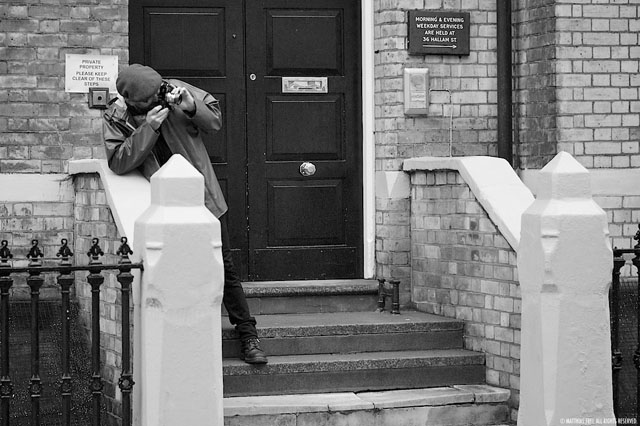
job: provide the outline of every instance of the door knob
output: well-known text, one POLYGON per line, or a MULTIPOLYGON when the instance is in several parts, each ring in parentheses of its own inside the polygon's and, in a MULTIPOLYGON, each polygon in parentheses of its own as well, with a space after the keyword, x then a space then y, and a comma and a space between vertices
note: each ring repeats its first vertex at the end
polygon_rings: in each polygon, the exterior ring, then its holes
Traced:
POLYGON ((250 77, 249 75, 250 80, 255 81, 257 77, 256 74, 252 73, 251 72, 250 77))
POLYGON ((306 177, 314 175, 316 172, 316 168, 314 164, 310 162, 304 162, 299 166, 299 171, 301 175, 306 177))

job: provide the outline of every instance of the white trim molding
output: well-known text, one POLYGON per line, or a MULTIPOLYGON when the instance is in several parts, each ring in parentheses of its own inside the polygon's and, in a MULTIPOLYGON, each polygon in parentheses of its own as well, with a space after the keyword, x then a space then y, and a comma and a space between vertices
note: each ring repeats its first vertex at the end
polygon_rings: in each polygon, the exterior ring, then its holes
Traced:
POLYGON ((374 278, 376 269, 375 258, 375 141, 375 103, 374 98, 375 90, 374 41, 374 10, 373 1, 361 0, 362 60, 362 133, 363 177, 363 240, 364 250, 363 254, 364 268, 364 278, 374 278))

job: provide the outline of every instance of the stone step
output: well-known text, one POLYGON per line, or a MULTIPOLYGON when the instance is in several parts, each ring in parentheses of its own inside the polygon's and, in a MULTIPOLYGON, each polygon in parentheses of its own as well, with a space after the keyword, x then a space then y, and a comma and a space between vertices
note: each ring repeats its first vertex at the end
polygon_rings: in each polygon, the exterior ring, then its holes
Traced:
MULTIPOLYGON (((275 315, 260 315, 256 316, 261 344, 269 356, 286 355, 363 352, 462 348, 463 323, 457 320, 415 311, 404 311, 399 315, 392 315, 387 312, 351 312, 275 315)), ((223 323, 223 358, 237 358, 240 350, 240 344, 236 331, 225 317, 223 323)))
MULTIPOLYGON (((377 280, 355 279, 357 280, 318 280, 296 281, 247 282, 242 284, 244 289, 252 315, 294 313, 345 312, 364 311, 374 311, 377 306, 378 295, 377 297, 378 284, 377 280)), ((387 303, 390 310, 391 303, 389 299, 387 303)))
POLYGON ((280 395, 253 397, 229 397, 224 399, 224 426, 260 426, 283 425, 292 426, 315 425, 386 426, 443 425, 455 426, 472 425, 504 425, 508 423, 509 411, 507 404, 509 397, 509 390, 483 385, 455 385, 446 387, 376 392, 349 392, 318 394, 280 395))
POLYGON ((225 396, 250 396, 254 395, 314 393, 352 391, 406 389, 433 387, 457 384, 483 384, 485 377, 484 365, 485 359, 483 354, 460 349, 439 349, 431 350, 370 352, 279 356, 270 356, 268 365, 249 365, 238 359, 223 359, 224 389, 225 396))

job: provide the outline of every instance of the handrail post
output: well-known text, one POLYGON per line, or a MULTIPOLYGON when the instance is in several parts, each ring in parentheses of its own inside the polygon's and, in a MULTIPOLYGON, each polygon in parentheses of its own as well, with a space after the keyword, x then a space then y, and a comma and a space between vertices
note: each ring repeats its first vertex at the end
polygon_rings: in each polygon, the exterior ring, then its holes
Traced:
POLYGON ((131 262, 128 255, 133 253, 127 243, 127 237, 121 239, 122 244, 119 249, 117 254, 121 255, 119 271, 117 275, 117 280, 121 286, 122 337, 122 373, 118 383, 120 389, 122 394, 122 426, 132 426, 132 413, 131 396, 134 383, 133 378, 131 360, 130 317, 130 309, 131 287, 134 277, 131 271, 131 262))
POLYGON ((87 280, 91 287, 91 362, 92 374, 90 388, 92 395, 92 426, 101 426, 101 413, 102 391, 104 386, 101 375, 100 354, 100 288, 104 281, 104 276, 100 274, 101 269, 99 267, 101 264, 99 257, 104 255, 99 245, 99 240, 93 237, 92 246, 87 254, 91 259, 89 263, 89 273, 87 280))
POLYGON ((619 382, 619 373, 622 368, 623 358, 619 343, 619 311, 620 297, 619 293, 620 287, 620 273, 621 269, 626 263, 624 258, 620 252, 614 248, 614 256, 612 278, 612 283, 609 302, 612 321, 611 329, 612 355, 612 364, 613 396, 614 412, 617 416, 619 412, 619 400, 618 396, 619 390, 618 386, 619 382))
POLYGON ((586 425, 614 419, 611 365, 611 342, 608 291, 612 275, 612 253, 606 213, 596 204, 591 195, 589 172, 568 153, 561 152, 539 172, 537 198, 522 216, 521 236, 517 261, 522 297, 520 403, 518 417, 518 426, 544 426, 559 425, 569 419, 584 419, 586 425))
POLYGON ((0 300, 1 344, 2 348, 0 370, 0 415, 2 418, 2 426, 9 426, 10 402, 13 395, 13 385, 10 376, 9 337, 9 293, 14 281, 10 276, 10 267, 7 261, 13 257, 7 246, 9 241, 2 239, 0 253, 0 300))
MULTIPOLYGON (((40 289, 44 283, 44 279, 37 269, 30 269, 27 283, 30 288, 31 302, 31 349, 30 353, 31 369, 31 376, 29 390, 31 401, 31 426, 40 426, 40 399, 42 391, 42 387, 40 375, 40 345, 39 322, 39 305, 40 289)), ((38 240, 32 240, 32 248, 27 256, 30 260, 29 264, 29 268, 36 268, 42 265, 40 258, 44 256, 38 246, 38 240)))
MULTIPOLYGON (((640 255, 637 251, 632 261, 633 264, 636 268, 636 274, 638 278, 638 289, 636 297, 636 310, 635 310, 637 326, 637 346, 633 356, 633 360, 636 371, 636 420, 640 419, 640 255)), ((635 245, 635 249, 640 249, 639 245, 635 245)), ((636 239, 638 239, 638 235, 640 231, 636 235, 636 239)), ((618 401, 614 399, 614 403, 618 401)))
POLYGON ((62 327, 61 334, 62 353, 60 390, 62 401, 62 426, 71 426, 71 408, 72 386, 72 380, 70 372, 70 324, 71 320, 70 315, 70 289, 73 284, 74 278, 70 268, 71 264, 69 257, 73 255, 67 244, 68 240, 63 238, 61 241, 62 245, 57 255, 61 258, 60 266, 64 269, 61 269, 57 281, 61 288, 61 323, 62 327))
POLYGON ((204 205, 204 183, 202 175, 181 156, 176 154, 151 178, 151 205, 136 222, 134 232, 134 251, 141 256, 144 266, 141 285, 140 316, 136 345, 137 391, 141 398, 139 422, 143 426, 165 426, 184 425, 197 426, 224 424, 222 381, 221 308, 224 279, 219 222, 204 205))

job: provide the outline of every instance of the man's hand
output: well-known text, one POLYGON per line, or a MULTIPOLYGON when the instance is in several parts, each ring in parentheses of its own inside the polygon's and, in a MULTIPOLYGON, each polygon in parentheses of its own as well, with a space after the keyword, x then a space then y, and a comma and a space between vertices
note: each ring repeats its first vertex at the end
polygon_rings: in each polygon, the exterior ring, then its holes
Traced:
POLYGON ((167 117, 170 111, 168 108, 163 108, 160 104, 149 111, 146 116, 146 122, 151 126, 154 131, 158 131, 158 130, 163 122, 167 117))
POLYGON ((177 106, 181 109, 186 113, 193 115, 196 111, 195 101, 191 93, 184 87, 176 87, 171 93, 175 95, 181 95, 182 99, 181 103, 177 106))

